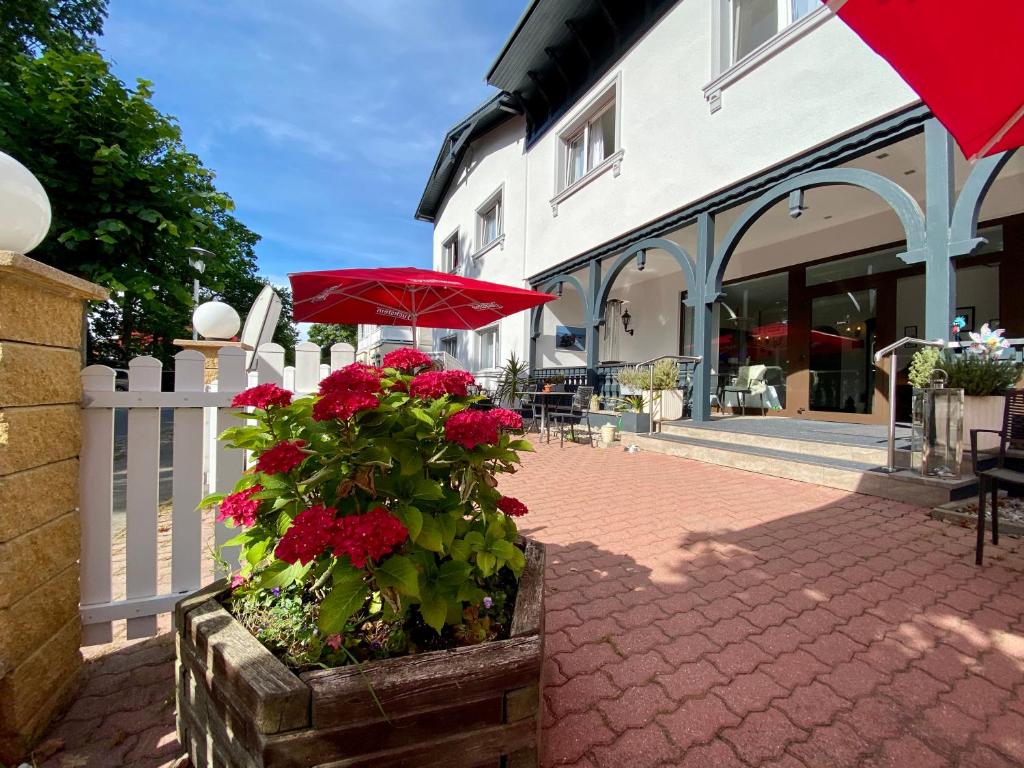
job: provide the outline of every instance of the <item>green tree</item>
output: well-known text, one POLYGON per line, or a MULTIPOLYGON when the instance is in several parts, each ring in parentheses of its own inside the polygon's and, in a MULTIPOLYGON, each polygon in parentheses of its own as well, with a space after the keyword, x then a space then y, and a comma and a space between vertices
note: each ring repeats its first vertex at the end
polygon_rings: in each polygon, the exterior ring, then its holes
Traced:
POLYGON ((17 61, 19 56, 39 54, 42 50, 56 47, 80 50, 92 47, 96 38, 101 34, 107 11, 108 0, 12 0, 0 3, 0 73, 6 72, 17 61))
POLYGON ((184 146, 177 123, 153 107, 151 84, 141 78, 133 89, 111 74, 108 63, 96 52, 52 48, 35 58, 20 56, 11 80, 0 83, 0 145, 34 172, 48 191, 54 211, 50 234, 32 256, 110 288, 111 301, 97 308, 90 322, 92 358, 122 365, 137 354, 151 354, 166 359, 176 351, 171 341, 187 333, 192 306, 191 286, 194 275, 187 248, 195 243, 217 254, 202 276, 202 284, 213 292, 255 295, 263 285, 256 275, 255 246, 260 237, 232 216, 233 201, 214 187, 214 174, 184 146))
POLYGON ((357 326, 353 324, 327 324, 315 323, 310 326, 308 333, 308 339, 322 348, 328 348, 337 343, 347 343, 355 347, 357 339, 357 326))

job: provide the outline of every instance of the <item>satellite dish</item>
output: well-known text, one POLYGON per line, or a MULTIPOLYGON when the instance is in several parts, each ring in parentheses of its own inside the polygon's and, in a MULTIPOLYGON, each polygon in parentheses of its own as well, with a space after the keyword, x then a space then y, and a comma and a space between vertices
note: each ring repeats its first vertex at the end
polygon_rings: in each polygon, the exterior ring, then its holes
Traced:
POLYGON ((264 287, 250 308, 240 335, 240 342, 248 347, 246 351, 246 370, 254 369, 256 357, 255 352, 262 344, 271 342, 282 310, 282 301, 270 285, 264 287))

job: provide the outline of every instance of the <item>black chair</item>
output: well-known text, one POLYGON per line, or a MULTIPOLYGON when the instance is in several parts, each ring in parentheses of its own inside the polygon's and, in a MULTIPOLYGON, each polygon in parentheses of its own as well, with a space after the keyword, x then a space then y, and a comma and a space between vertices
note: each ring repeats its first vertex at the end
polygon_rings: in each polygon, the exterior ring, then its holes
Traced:
POLYGON ((542 413, 541 404, 535 396, 538 390, 538 385, 535 383, 529 383, 525 392, 521 393, 521 408, 529 411, 529 416, 524 425, 524 431, 529 432, 535 430, 540 434, 540 429, 542 413))
POLYGON ((1024 390, 1014 389, 1007 393, 1004 406, 1003 425, 1001 430, 971 429, 970 434, 972 464, 979 483, 976 564, 981 565, 983 561, 984 539, 986 519, 985 512, 987 494, 991 495, 991 527, 993 544, 998 544, 998 492, 1000 484, 1024 486, 1024 472, 1005 468, 1006 451, 1008 447, 1024 441, 1024 390), (994 467, 979 469, 977 438, 979 433, 986 433, 1000 435, 999 448, 994 467))
POLYGON ((565 427, 569 426, 571 439, 575 442, 575 427, 585 423, 588 428, 588 437, 591 447, 594 446, 592 430, 589 418, 590 400, 594 392, 594 386, 579 386, 574 393, 568 409, 558 408, 548 412, 549 422, 553 422, 559 426, 560 446, 564 446, 564 435, 565 427))

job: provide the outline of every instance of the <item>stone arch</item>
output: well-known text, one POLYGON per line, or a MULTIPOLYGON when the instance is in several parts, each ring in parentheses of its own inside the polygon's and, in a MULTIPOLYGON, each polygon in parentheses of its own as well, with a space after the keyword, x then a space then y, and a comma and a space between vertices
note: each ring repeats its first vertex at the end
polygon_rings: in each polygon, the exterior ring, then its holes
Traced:
POLYGON ((973 167, 956 201, 951 219, 949 253, 950 257, 967 255, 984 242, 984 238, 977 237, 977 225, 981 207, 988 192, 1000 172, 1016 151, 1011 150, 980 159, 973 167))
POLYGON ((628 264, 632 257, 641 251, 660 249, 670 254, 679 265, 684 274, 688 288, 687 304, 691 304, 696 296, 695 266, 693 260, 683 248, 673 241, 663 238, 648 238, 630 246, 616 258, 602 280, 596 299, 591 320, 594 325, 600 323, 604 316, 605 305, 611 288, 619 274, 628 264))
POLYGON ((859 187, 875 193, 885 201, 899 218, 906 234, 907 252, 900 257, 909 264, 926 260, 926 228, 923 212, 913 196, 895 182, 877 173, 861 169, 833 168, 808 172, 783 181, 765 192, 748 204, 716 250, 706 280, 704 298, 707 303, 715 301, 721 293, 722 280, 729 261, 736 246, 743 236, 762 214, 782 198, 794 192, 822 186, 841 185, 859 187))
MULTIPOLYGON (((588 294, 578 279, 572 275, 561 274, 548 279, 534 290, 549 294, 557 286, 566 282, 574 287, 579 294, 583 309, 584 318, 589 322, 593 314, 588 294)), ((531 341, 535 341, 540 336, 540 322, 543 310, 546 305, 542 304, 531 311, 531 341)))

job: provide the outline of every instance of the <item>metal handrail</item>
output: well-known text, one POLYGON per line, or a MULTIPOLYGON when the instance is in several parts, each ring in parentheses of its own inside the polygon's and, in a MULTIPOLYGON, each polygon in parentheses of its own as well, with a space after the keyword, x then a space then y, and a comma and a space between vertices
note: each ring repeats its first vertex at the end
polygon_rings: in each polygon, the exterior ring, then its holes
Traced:
POLYGON ((636 367, 649 366, 650 370, 649 389, 650 394, 649 407, 649 436, 654 434, 654 415, 653 406, 654 404, 653 373, 654 363, 667 359, 674 360, 678 362, 686 362, 699 363, 703 361, 703 356, 683 355, 661 355, 646 361, 638 363, 636 367))
POLYGON ((889 384, 889 404, 887 460, 886 472, 891 473, 896 471, 896 457, 895 442, 896 420, 895 412, 896 398, 896 353, 901 349, 907 346, 927 346, 945 349, 948 343, 940 339, 928 340, 911 337, 904 337, 875 352, 873 359, 875 367, 879 367, 880 362, 886 357, 890 357, 889 384))

